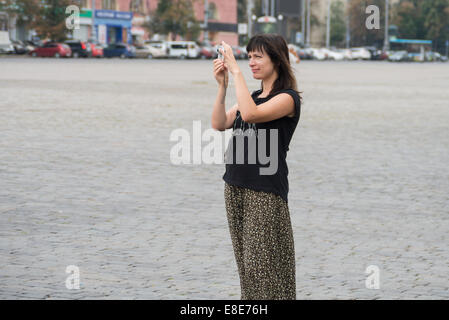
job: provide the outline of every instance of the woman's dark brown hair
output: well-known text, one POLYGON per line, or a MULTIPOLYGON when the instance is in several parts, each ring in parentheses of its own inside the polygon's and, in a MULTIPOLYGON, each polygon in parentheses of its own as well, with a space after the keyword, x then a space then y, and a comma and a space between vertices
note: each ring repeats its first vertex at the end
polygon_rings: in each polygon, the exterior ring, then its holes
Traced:
MULTIPOLYGON (((282 90, 287 89, 292 89, 296 91, 302 100, 300 93, 297 86, 297 81, 290 63, 288 46, 285 40, 281 35, 275 34, 257 34, 251 38, 246 48, 247 52, 249 53, 253 51, 265 52, 270 58, 278 74, 278 77, 273 84, 273 87, 269 95, 273 95, 282 90)), ((260 87, 263 91, 263 82, 260 87)))

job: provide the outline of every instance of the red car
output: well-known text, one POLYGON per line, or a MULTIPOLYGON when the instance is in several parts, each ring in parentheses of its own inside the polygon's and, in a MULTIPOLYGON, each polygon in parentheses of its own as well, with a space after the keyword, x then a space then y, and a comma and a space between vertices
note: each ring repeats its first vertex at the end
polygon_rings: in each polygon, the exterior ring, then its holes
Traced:
POLYGON ((94 57, 100 58, 103 57, 103 48, 98 45, 97 45, 93 43, 89 43, 89 44, 91 47, 91 56, 94 57))
POLYGON ((57 57, 55 58, 64 57, 70 57, 72 52, 71 51, 70 47, 68 45, 54 42, 46 42, 42 47, 38 47, 31 51, 29 54, 34 57, 57 57))

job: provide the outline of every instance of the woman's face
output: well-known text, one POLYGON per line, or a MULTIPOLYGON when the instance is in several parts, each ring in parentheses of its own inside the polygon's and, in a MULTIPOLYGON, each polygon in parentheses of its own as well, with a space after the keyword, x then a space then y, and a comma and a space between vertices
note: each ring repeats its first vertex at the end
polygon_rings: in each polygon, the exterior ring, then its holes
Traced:
POLYGON ((249 62, 249 66, 253 74, 253 78, 261 80, 267 78, 275 71, 274 66, 268 54, 263 51, 250 51, 248 54, 249 62))

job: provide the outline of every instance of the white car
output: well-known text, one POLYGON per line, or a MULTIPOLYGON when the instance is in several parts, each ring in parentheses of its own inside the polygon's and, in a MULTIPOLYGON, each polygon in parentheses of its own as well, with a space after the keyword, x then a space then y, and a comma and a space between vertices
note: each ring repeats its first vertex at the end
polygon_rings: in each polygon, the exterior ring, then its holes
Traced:
POLYGON ((13 46, 10 40, 8 31, 4 31, 0 30, 0 53, 14 53, 15 51, 13 46))
POLYGON ((3 44, 1 45, 0 46, 0 53, 5 53, 10 54, 15 53, 15 52, 14 48, 12 44, 3 44))
POLYGON ((404 50, 399 51, 392 53, 394 54, 389 55, 388 60, 391 61, 397 62, 402 61, 406 61, 408 58, 408 52, 404 50))
POLYGON ((349 49, 338 49, 340 50, 336 50, 343 55, 344 60, 351 60, 353 59, 352 55, 352 51, 349 49))
POLYGON ((326 48, 321 49, 321 50, 327 57, 327 59, 332 60, 340 61, 345 59, 343 53, 338 52, 333 50, 330 50, 326 48))
POLYGON ((155 58, 165 57, 165 52, 163 52, 163 50, 156 48, 150 45, 137 45, 136 48, 136 57, 139 58, 146 58, 150 59, 155 58))
POLYGON ((169 57, 185 59, 188 58, 199 58, 201 49, 200 48, 195 42, 191 41, 169 41, 167 42, 168 48, 168 55, 169 57))
POLYGON ((148 41, 145 41, 145 45, 148 46, 152 56, 152 58, 164 58, 168 56, 168 47, 167 42, 163 41, 159 41, 152 40, 148 41))
POLYGON ((313 59, 319 60, 321 61, 326 59, 327 57, 325 53, 320 49, 314 48, 310 48, 311 54, 312 52, 313 59))
POLYGON ((362 48, 352 48, 351 51, 352 55, 352 59, 357 60, 370 60, 371 58, 371 54, 368 49, 362 48))

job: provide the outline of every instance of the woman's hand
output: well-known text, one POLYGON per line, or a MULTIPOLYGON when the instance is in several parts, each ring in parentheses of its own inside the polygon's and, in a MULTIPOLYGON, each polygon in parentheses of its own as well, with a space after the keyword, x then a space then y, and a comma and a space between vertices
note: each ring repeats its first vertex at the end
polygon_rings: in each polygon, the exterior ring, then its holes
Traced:
POLYGON ((234 74, 241 71, 235 59, 233 52, 232 47, 227 44, 223 41, 222 40, 222 45, 224 49, 224 53, 222 49, 219 49, 223 56, 223 61, 228 70, 233 74, 234 74))
POLYGON ((228 70, 225 65, 223 61, 219 59, 215 59, 214 62, 214 74, 215 78, 220 86, 224 86, 224 88, 227 88, 228 84, 228 70))

